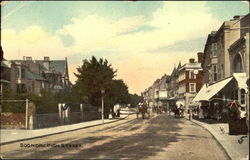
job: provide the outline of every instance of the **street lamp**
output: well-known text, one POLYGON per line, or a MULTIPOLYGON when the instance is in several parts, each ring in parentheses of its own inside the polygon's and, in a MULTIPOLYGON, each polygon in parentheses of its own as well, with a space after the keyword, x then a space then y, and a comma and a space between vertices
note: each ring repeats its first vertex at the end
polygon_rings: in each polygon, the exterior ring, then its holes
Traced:
POLYGON ((105 89, 103 88, 101 89, 102 99, 102 123, 104 123, 104 101, 103 97, 105 92, 105 89))

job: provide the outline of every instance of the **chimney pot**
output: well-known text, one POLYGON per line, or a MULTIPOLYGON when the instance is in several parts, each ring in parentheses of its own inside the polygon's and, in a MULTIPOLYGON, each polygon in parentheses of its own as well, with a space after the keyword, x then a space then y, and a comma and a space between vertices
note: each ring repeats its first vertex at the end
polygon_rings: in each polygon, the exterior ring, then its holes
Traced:
POLYGON ((189 61, 189 63, 194 63, 195 59, 194 58, 190 58, 189 61))
POLYGON ((48 57, 44 57, 44 61, 49 61, 51 59, 48 57))

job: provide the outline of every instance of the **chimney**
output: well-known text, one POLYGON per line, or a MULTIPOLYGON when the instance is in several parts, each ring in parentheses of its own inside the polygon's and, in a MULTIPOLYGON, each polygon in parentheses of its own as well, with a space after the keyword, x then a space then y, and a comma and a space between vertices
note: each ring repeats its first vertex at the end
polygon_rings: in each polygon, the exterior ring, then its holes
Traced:
POLYGON ((202 63, 203 55, 203 53, 202 52, 198 52, 197 55, 198 59, 198 63, 202 63))
POLYGON ((44 57, 44 59, 43 64, 45 68, 49 70, 50 61, 49 57, 44 57))
POLYGON ((195 59, 194 58, 190 58, 189 61, 189 63, 194 63, 195 59))
POLYGON ((31 61, 32 59, 32 57, 26 57, 27 62, 28 61, 31 61))
POLYGON ((48 57, 44 57, 44 61, 49 61, 51 59, 48 57))

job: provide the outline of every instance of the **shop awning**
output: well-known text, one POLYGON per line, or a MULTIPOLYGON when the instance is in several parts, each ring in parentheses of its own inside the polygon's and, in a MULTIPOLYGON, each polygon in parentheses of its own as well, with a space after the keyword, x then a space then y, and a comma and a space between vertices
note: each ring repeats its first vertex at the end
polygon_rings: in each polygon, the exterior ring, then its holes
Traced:
POLYGON ((247 90, 247 83, 246 85, 247 78, 246 73, 234 73, 233 76, 236 80, 238 84, 238 88, 247 90))
POLYGON ((208 86, 207 84, 204 84, 200 91, 199 91, 195 97, 192 101, 194 102, 201 101, 208 101, 216 94, 228 84, 233 78, 234 77, 230 77, 226 79, 221 81, 208 86))

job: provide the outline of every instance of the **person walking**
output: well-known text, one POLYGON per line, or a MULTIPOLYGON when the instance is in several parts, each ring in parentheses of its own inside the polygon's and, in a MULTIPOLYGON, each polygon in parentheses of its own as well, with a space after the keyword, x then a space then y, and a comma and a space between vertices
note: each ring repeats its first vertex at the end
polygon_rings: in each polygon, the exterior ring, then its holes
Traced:
POLYGON ((191 120, 192 115, 192 111, 193 110, 189 109, 188 108, 189 120, 191 120))

